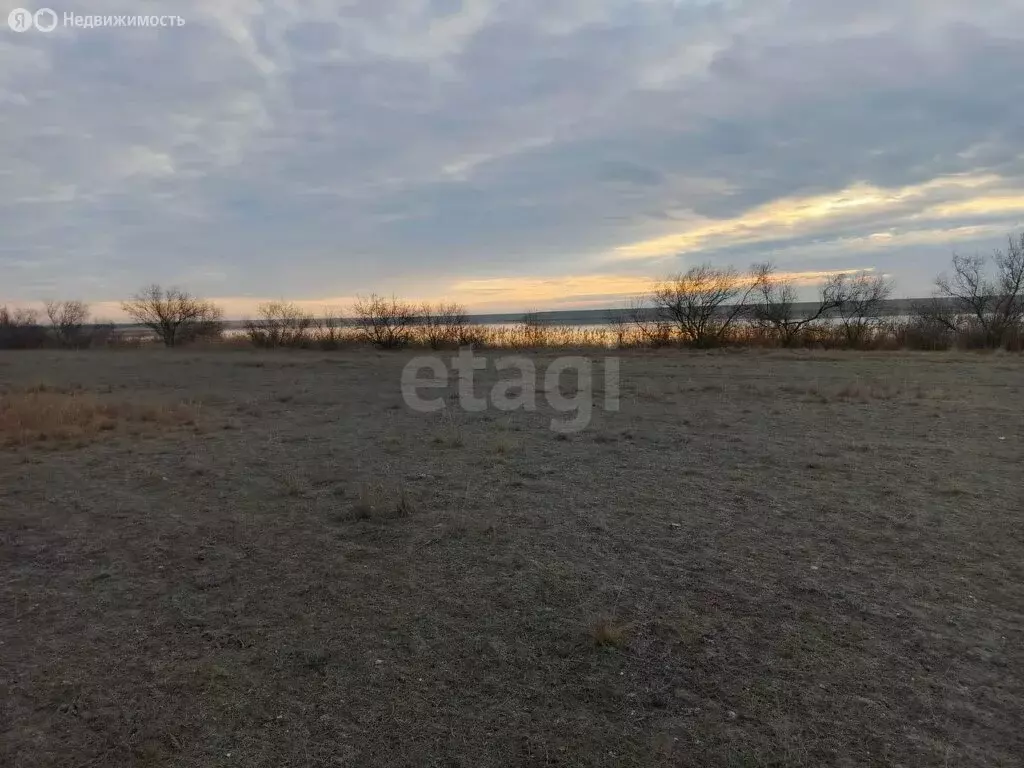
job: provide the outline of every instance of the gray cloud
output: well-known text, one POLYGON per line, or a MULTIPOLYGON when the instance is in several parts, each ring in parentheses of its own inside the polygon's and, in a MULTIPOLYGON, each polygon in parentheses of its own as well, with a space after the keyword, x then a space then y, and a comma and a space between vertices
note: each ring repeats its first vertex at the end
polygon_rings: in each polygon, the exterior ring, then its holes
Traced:
MULTIPOLYGON (((605 270, 617 247, 677 233, 707 221, 739 219, 783 199, 835 195, 850 187, 909 188, 953 174, 991 178, 972 195, 1024 200, 1024 7, 1016 0, 992 0, 977 8, 952 0, 534 0, 358 0, 341 7, 327 0, 216 0, 134 3, 101 0, 88 9, 97 14, 173 13, 187 20, 184 28, 56 30, 53 34, 0 32, 0 270, 0 300, 33 300, 56 295, 111 300, 151 280, 181 283, 215 296, 344 296, 371 289, 438 293, 460 278, 588 273, 605 270)), ((699 258, 745 261, 777 253, 794 269, 870 265, 897 275, 905 293, 923 293, 954 247, 988 248, 1024 218, 1011 204, 927 216, 914 196, 879 211, 767 233, 755 242, 707 239, 700 254, 614 266, 623 273, 652 273, 699 258), (866 237, 881 232, 897 235, 887 247, 862 247, 866 237)), ((927 195, 927 206, 963 201, 966 192, 952 190, 927 195)))

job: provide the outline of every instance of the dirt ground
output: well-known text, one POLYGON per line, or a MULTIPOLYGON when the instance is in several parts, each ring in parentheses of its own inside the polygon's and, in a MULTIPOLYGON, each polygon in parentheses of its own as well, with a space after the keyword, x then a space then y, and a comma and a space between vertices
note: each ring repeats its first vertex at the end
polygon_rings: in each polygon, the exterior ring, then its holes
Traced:
MULTIPOLYGON (((548 428, 552 411, 540 392, 538 412, 463 412, 454 398, 441 413, 418 413, 402 402, 401 371, 409 353, 110 352, 0 354, 0 388, 25 409, 40 407, 38 397, 93 398, 103 416, 70 430, 6 428, 0 461, 0 766, 467 766, 1020 766, 1024 760, 1024 359, 1019 355, 763 352, 699 354, 674 351, 621 354, 621 410, 606 412, 600 375, 591 428, 564 438, 548 428)), ((551 355, 532 355, 542 372, 551 355)))

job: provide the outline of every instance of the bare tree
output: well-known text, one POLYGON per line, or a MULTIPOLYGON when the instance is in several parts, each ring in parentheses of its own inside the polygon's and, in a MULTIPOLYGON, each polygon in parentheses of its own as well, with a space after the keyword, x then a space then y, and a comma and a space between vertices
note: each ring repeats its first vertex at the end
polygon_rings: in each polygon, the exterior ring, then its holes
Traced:
POLYGON ((354 305, 355 325, 362 339, 378 348, 389 349, 401 348, 407 345, 411 339, 413 329, 417 320, 416 311, 411 305, 394 297, 386 298, 372 293, 369 297, 359 297, 354 305))
POLYGON ((87 304, 80 301, 46 301, 45 306, 45 312, 50 322, 52 331, 58 343, 64 347, 80 346, 86 342, 86 336, 83 332, 84 326, 88 320, 90 312, 87 304))
POLYGON ((854 274, 836 274, 831 279, 831 289, 847 344, 852 347, 859 347, 869 338, 880 325, 884 304, 891 296, 893 289, 892 281, 883 275, 874 275, 868 272, 861 272, 854 274))
POLYGON ((441 302, 435 305, 424 303, 420 309, 420 322, 422 326, 425 339, 431 348, 436 350, 446 346, 459 346, 465 339, 468 322, 468 315, 464 306, 456 303, 441 302))
POLYGON ((33 309, 17 308, 12 311, 5 306, 0 306, 0 322, 6 326, 23 327, 38 325, 39 319, 39 315, 38 311, 33 309))
POLYGON ((207 300, 200 299, 178 288, 164 288, 154 283, 121 304, 122 310, 136 322, 152 330, 166 347, 173 347, 199 338, 216 337, 222 333, 223 310, 207 300))
POLYGON ((246 321, 245 326, 248 337, 255 346, 265 348, 288 347, 302 347, 310 341, 310 331, 314 323, 313 317, 292 302, 274 301, 260 304, 257 308, 257 317, 246 321))
POLYGON ((914 302, 911 306, 909 319, 904 328, 904 343, 912 348, 919 348, 935 350, 946 349, 952 344, 961 324, 957 311, 949 301, 934 297, 927 300, 914 302))
POLYGON ((652 347, 663 347, 672 343, 673 327, 672 323, 660 314, 655 307, 651 306, 650 296, 641 296, 631 299, 624 315, 624 321, 634 328, 641 342, 652 347))
POLYGON ((755 283, 755 300, 752 313, 753 322, 756 326, 773 334, 783 346, 791 346, 807 331, 838 307, 834 277, 829 279, 821 289, 818 300, 808 312, 801 312, 796 308, 797 296, 794 281, 779 278, 775 273, 775 266, 768 262, 752 266, 755 283))
POLYGON ((750 311, 748 300, 755 287, 755 278, 743 278, 732 268, 716 268, 708 263, 691 268, 686 272, 670 276, 655 287, 650 298, 660 318, 674 325, 684 341, 699 347, 709 347, 720 343, 726 339, 734 323, 750 311))
POLYGON ((966 256, 954 254, 952 262, 953 276, 941 275, 936 282, 939 295, 952 300, 959 314, 966 316, 981 331, 986 346, 995 347, 1004 343, 1012 332, 1019 329, 1024 318, 1024 233, 1016 239, 1010 236, 1008 251, 996 250, 991 258, 995 276, 987 274, 988 259, 982 255, 966 256))
POLYGON ((994 258, 997 275, 996 281, 997 289, 996 315, 1007 330, 1015 329, 1019 330, 1024 320, 1024 233, 1021 233, 1016 240, 1011 235, 1008 239, 1008 251, 995 251, 994 258))
POLYGON ((0 306, 0 348, 9 349, 29 349, 43 347, 46 342, 46 335, 44 330, 39 324, 39 316, 37 311, 29 309, 16 309, 12 311, 5 306, 0 306))

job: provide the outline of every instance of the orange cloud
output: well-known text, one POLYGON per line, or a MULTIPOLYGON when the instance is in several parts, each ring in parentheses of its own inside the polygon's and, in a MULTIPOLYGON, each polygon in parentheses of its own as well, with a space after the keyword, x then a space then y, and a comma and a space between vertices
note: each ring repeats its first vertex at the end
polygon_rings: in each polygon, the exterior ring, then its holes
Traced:
POLYGON ((651 285, 651 278, 643 276, 629 276, 609 274, 548 277, 510 277, 459 281, 451 285, 450 295, 453 300, 460 301, 473 308, 486 308, 498 305, 522 308, 554 304, 568 308, 580 307, 593 302, 608 304, 647 291, 651 285))
POLYGON ((830 194, 782 199, 755 208, 737 217, 718 220, 698 217, 682 232, 652 238, 621 246, 603 257, 608 261, 650 260, 712 248, 740 245, 814 234, 827 235, 829 229, 867 217, 889 219, 893 224, 923 220, 939 220, 956 216, 1024 212, 1024 195, 992 189, 1003 183, 1001 177, 990 175, 944 177, 923 184, 893 189, 887 189, 861 183, 830 194))
MULTIPOLYGON (((661 277, 613 274, 510 277, 460 280, 431 295, 407 295, 399 297, 415 304, 424 302, 453 301, 463 304, 473 313, 515 312, 533 309, 579 309, 612 307, 650 291, 661 277)), ((236 320, 254 316, 259 303, 280 300, 280 297, 208 297, 224 310, 226 318, 236 320)), ((294 304, 312 314, 321 314, 326 308, 343 314, 351 310, 355 296, 293 300, 294 304)), ((830 274, 858 272, 864 268, 843 268, 829 271, 803 271, 778 273, 778 278, 790 280, 799 285, 813 285, 823 282, 830 274)), ((119 301, 94 302, 91 306, 93 318, 127 323, 129 319, 121 310, 119 301)))
MULTIPOLYGON (((461 281, 452 285, 451 298, 464 303, 471 308, 485 310, 498 306, 510 308, 514 311, 539 306, 566 308, 607 307, 650 291, 659 280, 651 276, 628 276, 612 274, 574 275, 552 277, 516 277, 461 281)), ((799 285, 814 285, 822 282, 834 273, 853 273, 873 269, 856 267, 822 271, 781 272, 776 275, 781 279, 789 280, 799 285)))

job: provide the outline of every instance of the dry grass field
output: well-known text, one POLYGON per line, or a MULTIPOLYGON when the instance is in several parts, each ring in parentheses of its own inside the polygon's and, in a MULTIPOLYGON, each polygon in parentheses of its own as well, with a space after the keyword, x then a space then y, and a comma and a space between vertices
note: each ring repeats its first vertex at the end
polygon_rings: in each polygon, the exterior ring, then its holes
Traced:
POLYGON ((1024 750, 1024 359, 1019 355, 636 352, 621 355, 621 410, 604 411, 599 391, 590 429, 564 438, 549 430, 550 407, 533 412, 417 413, 403 403, 399 377, 409 354, 153 351, 0 354, 0 764, 6 767, 231 766, 416 766, 1020 766, 1024 750))

